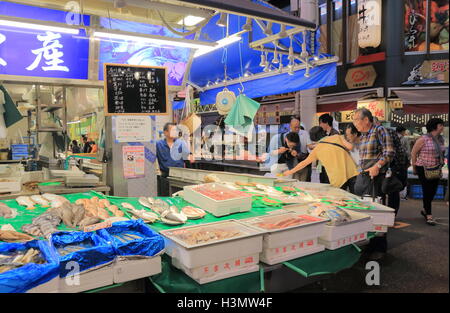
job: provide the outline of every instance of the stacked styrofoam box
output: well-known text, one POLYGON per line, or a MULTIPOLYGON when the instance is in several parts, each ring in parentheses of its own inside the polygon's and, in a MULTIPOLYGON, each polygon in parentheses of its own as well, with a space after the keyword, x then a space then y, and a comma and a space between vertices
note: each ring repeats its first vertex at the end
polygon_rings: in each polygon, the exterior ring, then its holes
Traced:
POLYGON ((371 216, 373 225, 371 231, 378 232, 387 232, 388 228, 393 226, 395 222, 395 210, 375 202, 363 202, 364 205, 369 205, 375 207, 375 209, 369 210, 365 210, 351 209, 351 211, 359 212, 371 216))
POLYGON ((259 270, 259 255, 262 250, 262 234, 256 230, 235 222, 233 219, 228 221, 178 228, 177 231, 206 227, 212 227, 219 226, 224 223, 233 223, 237 228, 245 231, 246 235, 221 241, 217 241, 196 246, 190 246, 178 240, 171 234, 171 230, 162 231, 161 234, 165 237, 166 247, 166 253, 172 257, 172 264, 183 271, 200 284, 202 284, 257 271, 259 270))
MULTIPOLYGON (((235 198, 227 200, 215 200, 207 196, 193 190, 198 187, 199 185, 195 186, 185 186, 184 189, 183 196, 184 200, 193 204, 218 217, 228 215, 234 213, 241 212, 245 212, 250 210, 252 206, 252 199, 251 195, 240 195, 235 198)), ((200 185, 209 188, 227 191, 236 193, 236 191, 216 183, 211 183, 207 184, 200 185)))
POLYGON ((357 212, 346 210, 349 214, 351 216, 352 220, 339 225, 325 225, 324 231, 322 235, 319 239, 319 243, 323 244, 327 249, 334 250, 357 242, 367 240, 367 233, 372 230, 373 226, 372 218, 368 215, 357 212))
POLYGON ((277 230, 268 230, 254 225, 260 222, 267 222, 284 219, 290 217, 299 216, 299 214, 293 213, 284 213, 274 215, 242 220, 238 221, 264 232, 263 243, 263 250, 260 255, 260 260, 265 263, 271 265, 313 254, 325 250, 324 246, 318 243, 318 237, 324 232, 325 223, 329 220, 303 215, 319 221, 317 221, 307 224, 293 226, 277 230))
POLYGON ((83 271, 77 275, 62 277, 59 280, 58 293, 76 293, 86 291, 111 285, 113 284, 113 263, 103 265, 83 271))
POLYGON ((113 264, 113 283, 121 283, 145 277, 148 277, 162 272, 161 263, 161 258, 159 254, 152 257, 141 257, 117 256, 117 257, 113 264))

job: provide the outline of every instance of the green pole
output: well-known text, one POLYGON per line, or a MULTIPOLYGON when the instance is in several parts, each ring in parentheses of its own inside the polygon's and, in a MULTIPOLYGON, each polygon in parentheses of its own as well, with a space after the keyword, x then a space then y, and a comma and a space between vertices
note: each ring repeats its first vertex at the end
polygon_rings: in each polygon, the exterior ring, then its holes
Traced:
POLYGON ((282 262, 283 266, 284 265, 290 269, 298 273, 306 278, 308 277, 308 274, 299 268, 295 266, 288 262, 282 262))
POLYGON ((260 265, 260 292, 264 293, 265 291, 265 287, 264 274, 264 270, 262 266, 260 265))

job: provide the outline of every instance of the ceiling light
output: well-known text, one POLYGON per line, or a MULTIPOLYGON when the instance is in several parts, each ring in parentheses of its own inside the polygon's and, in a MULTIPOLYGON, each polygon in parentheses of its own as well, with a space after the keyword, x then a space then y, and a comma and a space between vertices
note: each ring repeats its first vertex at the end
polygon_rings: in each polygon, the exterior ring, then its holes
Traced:
POLYGON ((320 57, 316 55, 312 58, 316 61, 319 61, 320 59, 320 57))
POLYGON ((251 18, 247 18, 246 21, 246 23, 244 24, 242 29, 246 31, 251 31, 252 29, 252 20, 251 18))
POLYGON ((202 17, 199 17, 195 16, 189 15, 180 20, 177 24, 181 25, 188 26, 188 27, 196 25, 206 19, 202 17))
POLYGON ((225 13, 221 13, 220 16, 219 20, 217 21, 216 25, 222 27, 226 27, 227 25, 227 14, 225 13))
POLYGON ((37 30, 42 31, 50 31, 60 33, 64 33, 76 35, 79 34, 79 29, 75 28, 65 27, 53 26, 41 24, 36 24, 32 23, 22 22, 11 20, 7 20, 2 18, 1 20, 0 18, 0 26, 4 26, 22 28, 37 30))
POLYGON ((167 45, 177 47, 181 47, 197 49, 205 48, 216 48, 209 43, 202 43, 198 41, 187 40, 176 38, 171 38, 160 36, 145 35, 139 36, 124 34, 124 32, 117 32, 119 31, 112 32, 108 32, 94 31, 93 36, 99 38, 114 39, 139 42, 152 44, 163 45, 167 45))
POLYGON ((309 78, 310 76, 310 68, 307 64, 305 72, 304 77, 309 78))
POLYGON ((267 26, 264 30, 264 34, 268 35, 269 36, 273 34, 272 27, 273 23, 272 22, 268 22, 267 26))
POLYGON ((281 25, 281 29, 279 33, 278 32, 278 36, 281 38, 284 38, 288 36, 286 30, 286 25, 282 24, 284 25, 281 25))
POLYGON ((260 64, 258 65, 261 67, 265 67, 267 62, 266 59, 266 57, 263 51, 261 54, 260 64))
POLYGON ((215 42, 216 45, 214 47, 210 47, 202 48, 196 51, 194 55, 194 58, 201 56, 210 52, 226 46, 241 40, 241 38, 242 37, 233 35, 222 39, 215 42))

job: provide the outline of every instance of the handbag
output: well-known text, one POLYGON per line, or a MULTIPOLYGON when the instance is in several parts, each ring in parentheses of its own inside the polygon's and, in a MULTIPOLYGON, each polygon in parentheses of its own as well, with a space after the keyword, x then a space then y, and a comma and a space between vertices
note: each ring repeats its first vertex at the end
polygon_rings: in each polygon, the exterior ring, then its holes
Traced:
POLYGON ((442 169, 444 162, 443 158, 444 160, 443 154, 440 149, 440 145, 437 139, 431 135, 427 135, 432 138, 439 161, 439 163, 437 166, 429 167, 424 167, 424 175, 427 180, 434 180, 441 179, 442 177, 442 169))
POLYGON ((381 190, 383 194, 396 193, 401 191, 405 188, 404 187, 403 183, 393 174, 391 170, 388 170, 384 179, 381 186, 381 190))

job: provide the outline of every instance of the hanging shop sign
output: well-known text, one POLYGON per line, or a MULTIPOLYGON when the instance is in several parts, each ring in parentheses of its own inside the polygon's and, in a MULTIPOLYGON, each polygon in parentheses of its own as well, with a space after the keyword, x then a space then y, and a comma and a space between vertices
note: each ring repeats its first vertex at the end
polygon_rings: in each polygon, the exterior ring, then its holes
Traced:
POLYGON ((145 176, 145 147, 141 145, 139 146, 122 146, 123 158, 123 171, 125 179, 136 178, 141 178, 145 176))
POLYGON ((146 116, 118 116, 114 118, 115 124, 116 142, 151 142, 151 119, 146 116))
POLYGON ((349 110, 347 111, 342 111, 340 112, 341 116, 341 123, 348 123, 353 122, 353 118, 355 110, 349 110))
POLYGON ((397 109, 402 109, 403 107, 403 102, 399 99, 397 100, 388 100, 389 107, 394 110, 397 109))
POLYGON ((411 71, 408 78, 403 84, 404 85, 429 84, 445 83, 449 83, 449 59, 443 60, 426 60, 421 64, 417 64, 411 71))
POLYGON ((438 118, 443 119, 445 127, 449 125, 448 121, 449 115, 448 113, 436 114, 408 114, 401 111, 396 111, 391 113, 391 117, 390 119, 393 126, 416 127, 424 127, 428 121, 432 118, 438 118))
POLYGON ((382 0, 359 0, 358 3, 358 20, 359 26, 358 41, 359 47, 363 48, 372 47, 377 48, 381 43, 381 36, 382 32, 381 30, 382 4, 382 0))
POLYGON ((168 114, 168 92, 166 68, 161 67, 138 66, 123 64, 104 64, 105 78, 104 82, 106 92, 105 111, 105 115, 164 115, 168 114))
POLYGON ((348 70, 345 80, 348 89, 354 89, 370 87, 374 85, 377 75, 376 71, 372 65, 367 66, 359 67, 348 70))
POLYGON ((372 112, 373 116, 377 117, 379 121, 386 121, 387 119, 386 99, 370 99, 368 100, 362 100, 358 101, 357 106, 357 108, 366 108, 372 112))

